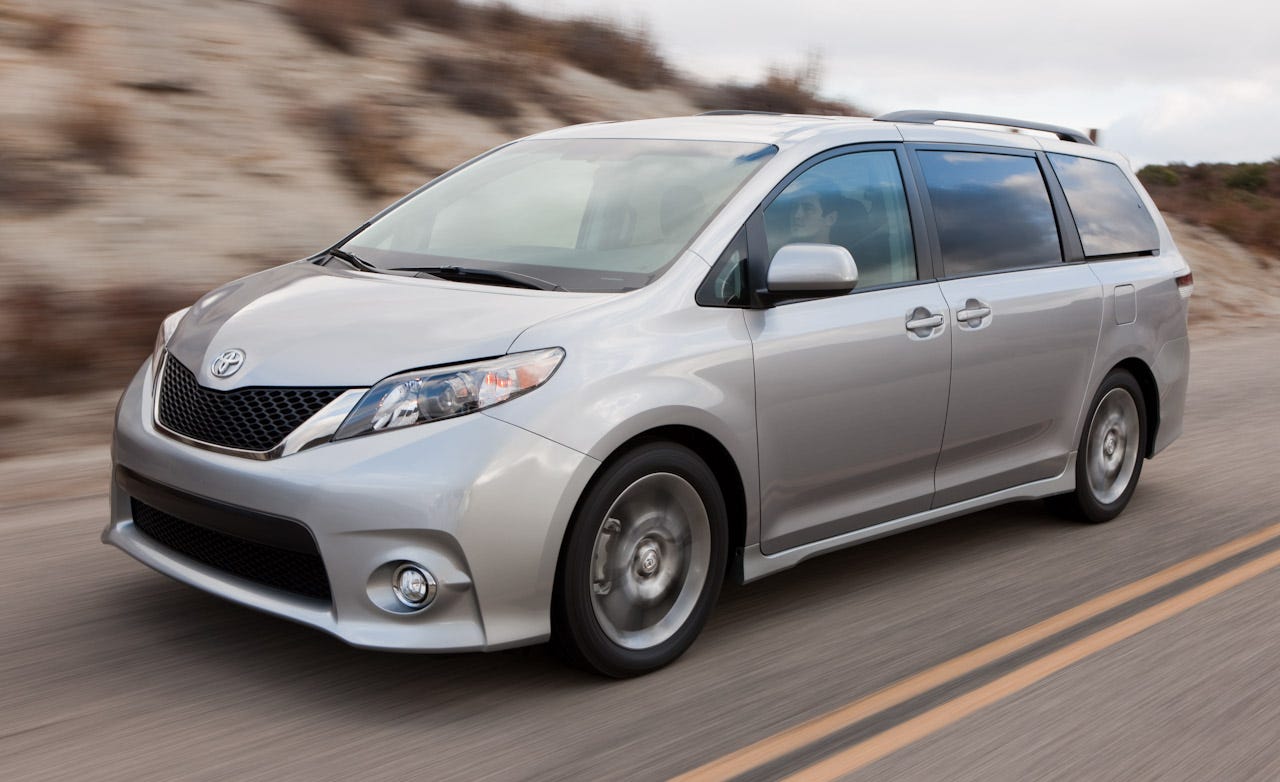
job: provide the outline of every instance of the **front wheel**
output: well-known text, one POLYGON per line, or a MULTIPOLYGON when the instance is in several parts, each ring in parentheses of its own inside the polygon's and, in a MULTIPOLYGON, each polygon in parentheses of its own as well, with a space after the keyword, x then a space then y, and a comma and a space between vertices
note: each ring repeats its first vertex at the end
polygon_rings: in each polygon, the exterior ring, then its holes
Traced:
POLYGON ((609 465, 588 491, 574 516, 558 570, 552 629, 556 643, 571 660, 608 676, 621 678, 646 673, 666 665, 684 652, 697 636, 719 594, 727 556, 727 516, 723 496, 713 473, 694 452, 673 443, 650 443, 628 453, 609 465))
POLYGON ((1098 523, 1109 521, 1119 515, 1127 505, 1137 485, 1146 451, 1148 435, 1144 399, 1140 386, 1131 374, 1124 370, 1117 369, 1112 371, 1104 380, 1094 398, 1078 445, 1076 469, 1076 488, 1073 493, 1051 498, 1054 505, 1067 515, 1087 522, 1098 523))

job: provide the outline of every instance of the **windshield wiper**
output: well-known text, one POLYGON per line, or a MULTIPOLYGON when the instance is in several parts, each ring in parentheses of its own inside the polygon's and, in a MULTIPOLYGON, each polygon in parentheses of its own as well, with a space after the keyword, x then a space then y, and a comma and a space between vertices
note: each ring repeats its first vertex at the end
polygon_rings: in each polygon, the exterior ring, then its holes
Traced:
POLYGON ((375 266, 367 261, 351 252, 340 249, 332 249, 327 251, 328 255, 335 257, 347 263, 357 270, 371 273, 388 274, 403 276, 418 276, 412 272, 393 269, 386 269, 375 266))
POLYGON ((511 271, 450 266, 396 268, 392 270, 422 273, 450 281, 469 282, 480 284, 505 284, 518 287, 541 290, 566 291, 562 286, 539 278, 511 271))
POLYGON ((338 258, 346 262, 361 271, 376 272, 381 270, 351 252, 335 248, 327 251, 327 254, 338 258))

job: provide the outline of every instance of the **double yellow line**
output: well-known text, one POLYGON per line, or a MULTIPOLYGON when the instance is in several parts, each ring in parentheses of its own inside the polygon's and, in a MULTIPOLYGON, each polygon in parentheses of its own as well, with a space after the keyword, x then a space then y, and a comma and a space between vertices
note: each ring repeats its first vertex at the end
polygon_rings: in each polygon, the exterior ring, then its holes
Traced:
MULTIPOLYGON (((884 689, 718 759, 676 778, 677 782, 705 782, 732 779, 806 747, 837 732, 1129 602, 1225 560, 1280 537, 1280 523, 1232 541, 1067 610, 1041 622, 897 682, 884 689)), ((968 715, 1024 689, 1075 662, 1115 644, 1280 565, 1280 550, 1265 554, 1009 672, 992 681, 818 761, 787 779, 832 780, 845 776, 968 715)))

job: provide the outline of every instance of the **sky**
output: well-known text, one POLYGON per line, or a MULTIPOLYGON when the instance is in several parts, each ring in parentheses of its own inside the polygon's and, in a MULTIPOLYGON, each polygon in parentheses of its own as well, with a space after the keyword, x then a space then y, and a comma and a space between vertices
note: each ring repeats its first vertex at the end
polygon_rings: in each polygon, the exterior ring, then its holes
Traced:
POLYGON ((996 115, 1101 130, 1101 144, 1127 155, 1136 168, 1150 163, 1266 161, 1280 154, 1280 3, 1245 0, 1142 2, 1138 0, 1077 0, 1067 3, 1016 1, 873 3, 844 0, 645 0, 514 0, 518 7, 550 15, 596 15, 647 27, 670 63, 705 80, 753 82, 772 66, 794 69, 814 55, 821 61, 821 92, 878 113, 914 107, 996 115))

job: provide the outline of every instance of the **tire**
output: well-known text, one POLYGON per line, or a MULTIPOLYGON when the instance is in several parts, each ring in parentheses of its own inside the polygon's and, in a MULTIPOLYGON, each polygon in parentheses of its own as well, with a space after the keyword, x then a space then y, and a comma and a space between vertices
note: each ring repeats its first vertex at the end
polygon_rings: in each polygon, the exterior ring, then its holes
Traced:
POLYGON ((1115 519, 1127 505, 1138 483, 1147 449, 1148 428, 1143 393, 1135 378, 1125 370, 1115 369, 1106 377, 1092 400, 1078 443, 1076 467, 1076 487, 1074 492, 1050 498, 1051 506, 1067 517, 1090 523, 1102 523, 1115 519))
POLYGON ((717 600, 724 576, 727 556, 727 512, 722 492, 710 468, 692 451, 675 443, 653 442, 635 448, 609 464, 587 490, 574 515, 560 556, 553 606, 553 643, 570 662, 610 677, 623 678, 649 673, 674 661, 694 642, 717 600))

